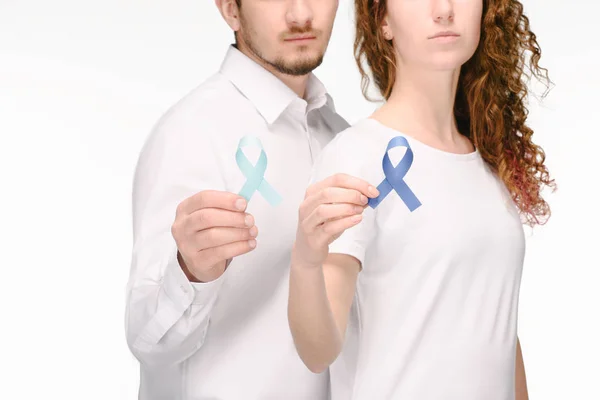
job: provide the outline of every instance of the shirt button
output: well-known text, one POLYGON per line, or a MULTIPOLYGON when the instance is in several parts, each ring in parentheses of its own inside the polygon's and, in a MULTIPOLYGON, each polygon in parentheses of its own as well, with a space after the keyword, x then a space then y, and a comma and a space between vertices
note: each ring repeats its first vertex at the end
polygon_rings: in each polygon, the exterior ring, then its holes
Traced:
POLYGON ((181 290, 185 293, 189 292, 188 291, 186 287, 184 286, 186 285, 181 284, 183 285, 180 285, 181 290))

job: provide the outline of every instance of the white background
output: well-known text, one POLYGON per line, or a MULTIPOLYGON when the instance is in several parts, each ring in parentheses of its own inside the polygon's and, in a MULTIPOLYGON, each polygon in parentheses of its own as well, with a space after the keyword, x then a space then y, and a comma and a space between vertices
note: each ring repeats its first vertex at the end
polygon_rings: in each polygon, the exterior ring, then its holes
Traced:
MULTIPOLYGON (((0 228, 1 238, 0 313, 0 399, 136 399, 139 371, 124 342, 124 300, 131 245, 130 195, 133 172, 140 147, 162 112, 218 68, 232 36, 211 0, 73 0, 34 1, 0 0, 0 228)), ((521 292, 519 333, 523 345, 531 399, 600 399, 600 289, 598 186, 600 131, 597 124, 600 66, 597 27, 600 2, 531 0, 524 5, 543 49, 542 62, 557 85, 543 103, 532 99, 530 121, 537 142, 546 149, 549 167, 559 184, 559 191, 547 197, 554 211, 549 224, 528 233, 528 249, 521 292)), ((351 122, 368 115, 376 105, 363 100, 352 54, 351 0, 342 0, 333 36, 324 64, 317 71, 336 101, 338 111, 351 122)))

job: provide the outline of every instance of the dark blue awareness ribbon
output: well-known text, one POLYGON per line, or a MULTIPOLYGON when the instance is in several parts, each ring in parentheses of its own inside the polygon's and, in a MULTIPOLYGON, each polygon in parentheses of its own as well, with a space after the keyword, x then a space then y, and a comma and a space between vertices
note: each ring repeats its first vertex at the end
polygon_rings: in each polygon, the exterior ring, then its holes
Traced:
POLYGON ((400 136, 392 138, 387 147, 382 163, 383 170, 385 177, 377 188, 380 193, 378 197, 369 199, 368 205, 373 208, 377 207, 389 193, 393 190, 397 193, 411 212, 421 206, 421 203, 404 180, 404 178, 411 167, 414 156, 411 148, 406 138, 400 136), (396 147, 406 147, 406 152, 401 160, 395 168, 393 165, 388 154, 391 149, 396 147))

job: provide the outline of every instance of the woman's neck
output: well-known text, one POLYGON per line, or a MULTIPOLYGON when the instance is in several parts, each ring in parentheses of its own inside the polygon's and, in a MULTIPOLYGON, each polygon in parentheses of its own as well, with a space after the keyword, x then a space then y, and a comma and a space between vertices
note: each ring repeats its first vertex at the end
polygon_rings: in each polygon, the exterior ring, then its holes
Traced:
POLYGON ((458 132, 454 115, 454 103, 460 70, 450 71, 440 71, 412 70, 405 67, 401 67, 389 99, 384 105, 373 114, 373 118, 393 128, 406 133, 425 143, 438 148, 453 152, 467 153, 473 151, 473 146, 465 137, 458 132))

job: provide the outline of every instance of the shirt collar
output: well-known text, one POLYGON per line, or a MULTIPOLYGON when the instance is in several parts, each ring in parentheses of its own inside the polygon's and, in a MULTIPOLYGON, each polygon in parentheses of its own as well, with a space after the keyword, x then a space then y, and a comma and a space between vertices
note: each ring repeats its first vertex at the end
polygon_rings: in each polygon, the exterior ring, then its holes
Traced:
MULTIPOLYGON (((228 49, 220 69, 221 74, 231 81, 244 96, 250 100, 268 124, 272 124, 293 101, 302 99, 278 78, 256 62, 231 45, 228 49)), ((326 105, 335 113, 335 108, 331 97, 322 83, 314 74, 310 73, 308 78, 305 98, 309 109, 319 108, 326 105)))

